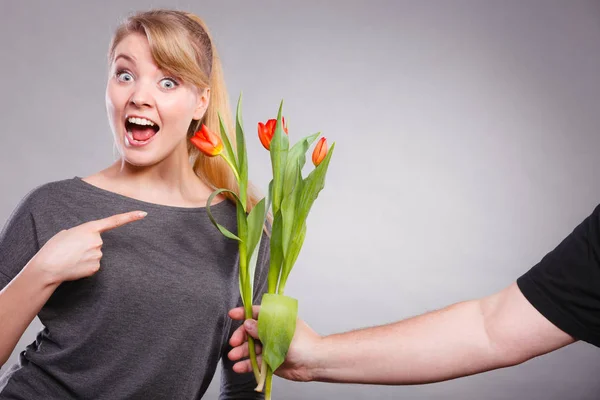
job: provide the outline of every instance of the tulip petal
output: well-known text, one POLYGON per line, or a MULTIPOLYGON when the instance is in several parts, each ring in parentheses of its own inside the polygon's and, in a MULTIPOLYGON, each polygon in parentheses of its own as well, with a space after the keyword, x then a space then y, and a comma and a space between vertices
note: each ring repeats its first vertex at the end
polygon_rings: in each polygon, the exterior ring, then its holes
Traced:
POLYGON ((288 134, 288 129, 286 124, 285 119, 286 118, 282 117, 282 122, 283 128, 286 134, 288 134))
POLYGON ((265 149, 270 150, 270 143, 271 139, 269 136, 268 131, 268 127, 260 121, 258 124, 258 133, 259 139, 261 143, 265 149))
POLYGON ((208 127, 203 124, 200 130, 196 132, 190 140, 201 152, 208 156, 213 157, 219 155, 223 150, 223 144, 219 136, 210 131, 208 127))
POLYGON ((321 163, 327 154, 327 142, 325 137, 322 137, 317 144, 313 152, 312 156, 312 160, 314 165, 317 166, 321 163))

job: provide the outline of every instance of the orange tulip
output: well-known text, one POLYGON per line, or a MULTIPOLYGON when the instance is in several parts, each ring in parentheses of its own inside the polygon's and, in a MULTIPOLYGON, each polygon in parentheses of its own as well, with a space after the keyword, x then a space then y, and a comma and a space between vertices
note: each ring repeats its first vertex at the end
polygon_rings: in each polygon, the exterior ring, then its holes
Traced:
POLYGON ((196 132, 190 140, 201 152, 208 156, 212 157, 217 156, 221 154, 223 150, 223 144, 219 136, 210 130, 203 124, 200 130, 196 132))
MULTIPOLYGON (((270 144, 274 135, 277 119, 269 119, 266 124, 259 122, 258 125, 258 135, 261 142, 264 147, 268 150, 270 149, 270 144)), ((282 122, 284 131, 287 135, 288 131, 285 121, 284 117, 282 117, 282 122)))
POLYGON ((326 156, 328 151, 326 138, 322 137, 317 144, 313 152, 312 157, 312 161, 315 166, 318 166, 323 160, 326 156))

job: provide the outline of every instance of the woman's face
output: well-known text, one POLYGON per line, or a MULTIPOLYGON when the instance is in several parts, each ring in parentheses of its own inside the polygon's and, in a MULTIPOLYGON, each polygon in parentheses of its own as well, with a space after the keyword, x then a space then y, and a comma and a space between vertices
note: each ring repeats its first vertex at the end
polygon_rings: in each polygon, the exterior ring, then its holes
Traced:
POLYGON ((196 87, 183 82, 177 77, 165 75, 155 64, 152 58, 147 38, 140 34, 130 34, 116 46, 106 91, 106 103, 109 120, 115 141, 123 158, 132 165, 145 166, 153 165, 165 159, 175 151, 187 151, 186 134, 191 121, 202 117, 208 105, 209 89, 205 90, 201 93, 196 87))

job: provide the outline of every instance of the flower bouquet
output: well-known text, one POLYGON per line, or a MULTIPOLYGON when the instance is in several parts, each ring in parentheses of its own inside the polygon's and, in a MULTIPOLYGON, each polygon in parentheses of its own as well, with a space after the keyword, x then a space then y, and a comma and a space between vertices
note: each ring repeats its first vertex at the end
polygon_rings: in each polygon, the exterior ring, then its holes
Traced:
POLYGON ((329 150, 324 136, 319 140, 312 153, 312 160, 315 167, 305 178, 302 174, 308 150, 321 133, 306 136, 290 147, 288 132, 282 113, 283 102, 280 103, 277 119, 258 124, 258 135, 262 144, 270 153, 273 177, 268 186, 267 196, 258 202, 251 210, 247 211, 248 163, 244 132, 241 116, 241 95, 238 101, 235 122, 235 149, 232 144, 223 122, 220 117, 220 136, 203 126, 191 140, 205 155, 222 157, 232 169, 238 184, 239 194, 222 188, 213 191, 207 202, 207 210, 212 223, 227 237, 239 242, 240 292, 243 302, 246 319, 252 318, 253 290, 254 274, 262 232, 270 210, 273 216, 270 240, 270 260, 268 278, 268 292, 263 296, 258 322, 258 330, 263 346, 261 367, 257 362, 254 341, 249 337, 249 351, 253 371, 258 384, 256 391, 265 391, 266 400, 270 400, 273 373, 284 361, 295 331, 298 306, 297 300, 283 294, 291 271, 298 257, 306 235, 306 220, 311 208, 319 193, 324 187, 326 173, 335 147, 334 142, 329 150), (226 191, 230 192, 237 201, 237 236, 215 221, 210 211, 210 205, 215 196, 226 191))

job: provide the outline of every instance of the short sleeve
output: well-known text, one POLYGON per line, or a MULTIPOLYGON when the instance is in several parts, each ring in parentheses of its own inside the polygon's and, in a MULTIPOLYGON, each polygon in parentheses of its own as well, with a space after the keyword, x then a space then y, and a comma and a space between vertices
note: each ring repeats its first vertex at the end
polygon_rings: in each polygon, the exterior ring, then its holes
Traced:
POLYGON ((0 290, 6 286, 23 268, 36 253, 39 249, 33 213, 35 200, 40 191, 34 189, 22 199, 4 224, 0 236, 0 290))
POLYGON ((580 224, 553 250, 549 253, 536 265, 518 279, 517 284, 523 294, 532 305, 551 322, 560 329, 577 339, 585 341, 600 347, 600 205, 580 224))
MULTIPOLYGON (((233 362, 229 359, 227 355, 232 348, 228 343, 229 339, 235 330, 239 327, 241 323, 237 321, 232 321, 231 329, 227 338, 227 342, 224 347, 222 357, 222 369, 220 395, 219 400, 247 399, 256 400, 264 399, 264 394, 255 391, 256 383, 253 373, 239 374, 233 371, 233 362)), ((260 304, 263 295, 267 290, 267 283, 269 263, 269 237, 264 233, 261 241, 258 261, 255 274, 254 295, 254 304, 260 304)))

